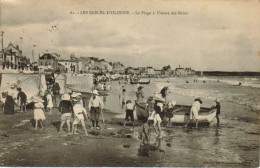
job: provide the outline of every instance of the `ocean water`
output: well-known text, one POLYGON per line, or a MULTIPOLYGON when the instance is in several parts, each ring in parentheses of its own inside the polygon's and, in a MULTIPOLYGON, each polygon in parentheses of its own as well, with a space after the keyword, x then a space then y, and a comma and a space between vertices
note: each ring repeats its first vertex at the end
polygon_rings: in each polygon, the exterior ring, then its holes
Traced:
MULTIPOLYGON (((183 77, 181 78, 157 79, 152 79, 150 85, 143 85, 144 89, 145 97, 152 96, 154 92, 159 91, 165 86, 169 86, 169 92, 167 96, 167 101, 175 100, 179 104, 191 105, 193 101, 196 97, 200 97, 203 101, 202 107, 210 107, 216 104, 214 101, 217 98, 221 100, 221 114, 220 127, 216 127, 216 120, 213 121, 210 126, 197 129, 180 127, 164 128, 165 137, 161 140, 159 150, 156 151, 145 149, 138 144, 129 150, 133 153, 130 157, 136 160, 137 165, 139 164, 151 166, 229 166, 247 166, 252 167, 259 165, 259 149, 260 129, 259 125, 260 103, 260 77, 183 77), (197 78, 197 82, 193 81, 197 78), (237 85, 241 82, 241 86, 237 85), (137 162, 141 159, 140 163, 137 162)), ((114 81, 109 95, 104 99, 106 107, 123 117, 124 111, 121 105, 121 101, 119 95, 120 86, 118 81, 114 81)), ((127 91, 126 95, 126 99, 135 100, 135 93, 137 89, 137 85, 125 85, 127 91)))
MULTIPOLYGON (((126 162, 131 162, 133 166, 202 166, 241 167, 259 167, 259 161, 260 123, 259 117, 260 111, 260 77, 179 77, 181 78, 151 79, 150 85, 144 85, 145 98, 151 96, 154 92, 159 91, 165 86, 168 86, 170 91, 167 96, 167 101, 175 100, 179 104, 191 105, 193 101, 196 97, 200 97, 203 101, 202 107, 210 107, 216 104, 214 101, 217 98, 221 100, 220 126, 216 128, 216 120, 213 121, 209 127, 201 127, 197 129, 193 128, 184 128, 180 126, 176 126, 169 128, 163 127, 164 136, 163 139, 157 139, 154 144, 156 147, 151 150, 145 147, 141 147, 139 143, 137 143, 126 151, 125 149, 118 146, 120 157, 124 157, 126 162), (197 82, 193 81, 197 78, 197 82), (237 85, 241 82, 241 86, 237 85)), ((105 108, 109 109, 115 113, 120 114, 117 116, 123 119, 125 113, 119 97, 120 85, 118 81, 113 81, 111 85, 112 88, 108 96, 103 97, 105 104, 105 108)), ((127 91, 126 94, 126 100, 135 100, 135 93, 137 89, 136 85, 127 84, 125 87, 127 91)))

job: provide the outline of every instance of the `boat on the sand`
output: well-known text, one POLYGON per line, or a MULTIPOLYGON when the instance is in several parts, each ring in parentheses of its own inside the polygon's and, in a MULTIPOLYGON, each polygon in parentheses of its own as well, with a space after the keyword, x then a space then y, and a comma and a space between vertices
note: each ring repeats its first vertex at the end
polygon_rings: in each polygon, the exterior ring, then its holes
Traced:
MULTIPOLYGON (((175 105, 175 106, 172 111, 167 111, 169 110, 165 109, 164 118, 163 120, 170 123, 178 125, 182 125, 187 123, 190 117, 190 112, 191 106, 185 105, 175 105)), ((211 121, 215 118, 216 114, 216 108, 211 108, 201 107, 199 112, 198 121, 199 119, 199 124, 208 125, 209 125, 211 121)), ((136 101, 136 114, 138 119, 141 120, 147 120, 148 118, 149 113, 147 109, 146 108, 146 103, 137 103, 136 101)), ((191 123, 195 124, 195 120, 193 120, 189 123, 191 123)))
POLYGON ((131 79, 130 84, 150 84, 150 80, 146 81, 139 81, 141 80, 137 81, 132 81, 131 79))

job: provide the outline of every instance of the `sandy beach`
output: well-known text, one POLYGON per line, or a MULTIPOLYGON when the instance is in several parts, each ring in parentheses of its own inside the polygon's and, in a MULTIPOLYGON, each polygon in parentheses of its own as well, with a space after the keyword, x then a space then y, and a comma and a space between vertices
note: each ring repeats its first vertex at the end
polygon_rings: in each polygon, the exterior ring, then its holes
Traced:
MULTIPOLYGON (((214 120, 209 127, 189 128, 185 128, 181 126, 163 127, 164 135, 162 139, 152 138, 150 146, 140 146, 140 141, 138 138, 138 130, 142 122, 137 121, 136 126, 132 134, 129 126, 125 128, 122 126, 124 121, 124 113, 119 104, 118 91, 118 82, 113 82, 113 88, 105 99, 105 106, 106 110, 104 110, 105 125, 101 123, 101 130, 92 130, 89 125, 90 121, 86 120, 87 129, 89 136, 84 136, 82 127, 78 128, 80 134, 76 135, 67 135, 66 124, 63 131, 59 136, 58 131, 60 120, 60 112, 54 107, 52 115, 46 114, 47 119, 44 123, 44 129, 35 131, 33 125, 33 115, 31 110, 26 113, 17 113, 14 115, 1 115, 0 122, 5 124, 0 125, 1 150, 0 159, 1 166, 176 166, 204 166, 253 167, 258 166, 259 162, 258 154, 259 150, 259 120, 257 111, 253 112, 251 107, 246 106, 228 101, 222 101, 223 111, 221 117, 221 122, 220 127, 216 127, 216 121, 214 120)), ((172 89, 173 93, 171 93, 176 101, 183 104, 193 101, 193 97, 173 92, 178 89, 172 89)), ((135 86, 127 85, 127 98, 132 99, 134 95, 135 86)), ((153 88, 159 83, 155 81, 152 84, 145 86, 145 94, 151 92, 149 89, 153 88)), ((211 106, 213 102, 209 99, 204 99, 204 106, 211 106)), ((179 79, 181 87, 182 86, 186 79, 179 79)), ((212 87, 212 83, 208 82, 203 89, 209 85, 212 87)), ((158 81, 163 84, 168 80, 158 81)), ((174 87, 179 87, 176 83, 174 87)), ((188 87, 198 87, 194 85, 188 87)))

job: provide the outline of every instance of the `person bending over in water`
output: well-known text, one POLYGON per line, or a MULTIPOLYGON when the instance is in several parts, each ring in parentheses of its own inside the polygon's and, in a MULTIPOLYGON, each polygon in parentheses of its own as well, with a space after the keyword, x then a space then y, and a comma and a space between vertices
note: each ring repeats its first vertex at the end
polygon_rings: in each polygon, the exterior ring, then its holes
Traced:
POLYGON ((193 103, 191 109, 190 114, 190 118, 185 126, 186 128, 191 120, 196 120, 196 128, 198 128, 198 114, 200 109, 200 105, 203 103, 201 99, 200 98, 196 98, 193 103))
POLYGON ((153 129, 153 122, 154 122, 153 118, 148 118, 147 122, 143 124, 139 131, 139 137, 138 137, 141 141, 141 146, 147 144, 149 144, 150 136, 151 129, 153 129))

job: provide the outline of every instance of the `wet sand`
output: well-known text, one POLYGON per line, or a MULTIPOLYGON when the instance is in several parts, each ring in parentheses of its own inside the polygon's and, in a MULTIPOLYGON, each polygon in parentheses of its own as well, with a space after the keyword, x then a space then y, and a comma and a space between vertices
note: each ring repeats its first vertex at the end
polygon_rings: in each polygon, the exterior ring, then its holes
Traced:
POLYGON ((88 127, 89 137, 84 136, 82 128, 77 128, 80 134, 71 136, 66 134, 66 126, 64 126, 64 132, 59 136, 57 129, 59 125, 59 119, 60 115, 58 111, 54 109, 54 114, 50 115, 46 115, 47 119, 44 123, 44 129, 35 131, 32 122, 21 124, 21 121, 34 118, 31 112, 23 113, 18 113, 12 116, 1 116, 0 122, 5 124, 0 124, 0 139, 1 147, 0 160, 1 166, 230 166, 257 166, 257 156, 255 150, 260 148, 256 144, 250 148, 245 145, 238 146, 234 143, 231 148, 236 148, 246 151, 245 160, 241 159, 241 156, 236 153, 236 149, 231 153, 229 143, 223 141, 221 135, 225 126, 218 128, 202 128, 196 129, 179 127, 169 128, 164 128, 164 138, 160 139, 152 138, 152 145, 148 146, 141 146, 137 136, 138 125, 135 129, 135 133, 131 134, 129 127, 125 128, 122 127, 123 120, 114 118, 115 113, 104 111, 107 125, 101 124, 101 131, 94 131, 88 127), (225 148, 219 148, 219 144, 226 143, 225 148), (248 155, 251 156, 249 161, 248 155))

